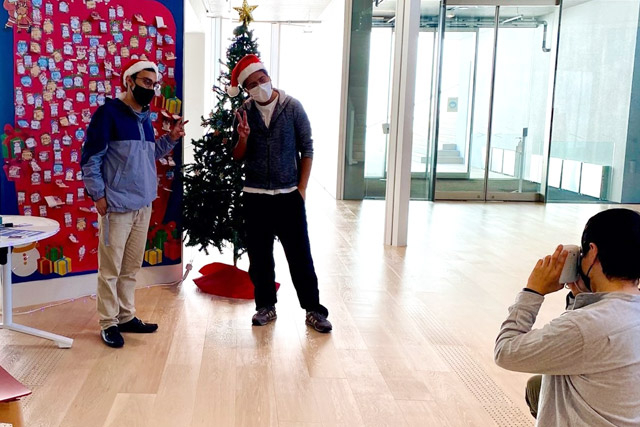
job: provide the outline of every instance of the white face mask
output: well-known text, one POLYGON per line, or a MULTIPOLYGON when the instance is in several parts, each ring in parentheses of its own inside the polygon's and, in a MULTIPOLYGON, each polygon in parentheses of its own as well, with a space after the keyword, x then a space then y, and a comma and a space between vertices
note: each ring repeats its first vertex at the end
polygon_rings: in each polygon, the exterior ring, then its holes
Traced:
POLYGON ((271 98, 273 91, 270 81, 265 83, 261 84, 248 91, 250 96, 256 101, 260 103, 264 103, 268 102, 271 98))

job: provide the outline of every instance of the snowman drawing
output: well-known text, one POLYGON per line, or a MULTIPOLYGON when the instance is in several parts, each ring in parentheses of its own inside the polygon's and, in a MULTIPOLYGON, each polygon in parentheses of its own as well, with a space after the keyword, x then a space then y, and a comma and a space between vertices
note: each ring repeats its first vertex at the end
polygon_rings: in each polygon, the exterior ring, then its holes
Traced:
POLYGON ((26 277, 36 272, 38 265, 38 259, 40 258, 40 254, 36 248, 37 246, 37 241, 29 244, 14 247, 12 251, 12 270, 15 275, 22 277, 26 277))

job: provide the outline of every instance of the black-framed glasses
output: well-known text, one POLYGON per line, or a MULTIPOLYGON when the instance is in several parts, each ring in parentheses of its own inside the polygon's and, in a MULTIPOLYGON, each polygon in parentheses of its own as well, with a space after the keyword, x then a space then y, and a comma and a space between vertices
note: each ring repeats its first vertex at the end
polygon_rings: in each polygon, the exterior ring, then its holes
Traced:
POLYGON ((137 82, 138 80, 142 82, 142 86, 148 89, 152 89, 157 90, 160 88, 160 83, 154 81, 148 78, 144 77, 137 77, 136 80, 137 82))
POLYGON ((262 84, 268 83, 270 80, 269 76, 265 75, 262 75, 259 79, 254 82, 250 83, 250 84, 245 86, 245 89, 249 91, 262 84))

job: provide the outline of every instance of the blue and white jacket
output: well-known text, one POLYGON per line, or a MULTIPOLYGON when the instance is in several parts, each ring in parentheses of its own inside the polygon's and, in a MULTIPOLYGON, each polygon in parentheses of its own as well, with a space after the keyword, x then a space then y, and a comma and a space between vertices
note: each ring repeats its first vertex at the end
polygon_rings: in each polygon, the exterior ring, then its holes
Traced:
POLYGON ((124 212, 135 211, 151 204, 157 196, 157 174, 155 161, 170 152, 178 141, 174 141, 167 135, 155 140, 149 109, 138 115, 132 108, 119 99, 107 99, 106 103, 97 109, 90 122, 82 152, 81 164, 85 186, 90 197, 94 200, 106 197, 109 212, 124 212))

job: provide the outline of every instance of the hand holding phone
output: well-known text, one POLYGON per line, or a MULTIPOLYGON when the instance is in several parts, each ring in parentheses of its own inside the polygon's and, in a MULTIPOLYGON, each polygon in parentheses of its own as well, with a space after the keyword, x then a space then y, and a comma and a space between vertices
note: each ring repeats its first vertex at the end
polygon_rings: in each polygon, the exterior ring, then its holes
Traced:
POLYGON ((567 258, 568 252, 564 250, 562 245, 559 245, 552 255, 548 255, 542 259, 539 259, 529 277, 526 287, 543 296, 558 291, 564 287, 559 280, 567 258))
POLYGON ((563 245, 563 250, 567 251, 568 254, 561 274, 559 279, 559 283, 563 284, 568 283, 573 283, 578 281, 579 275, 580 251, 580 247, 576 245, 563 245))

